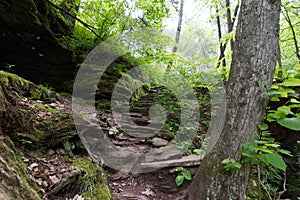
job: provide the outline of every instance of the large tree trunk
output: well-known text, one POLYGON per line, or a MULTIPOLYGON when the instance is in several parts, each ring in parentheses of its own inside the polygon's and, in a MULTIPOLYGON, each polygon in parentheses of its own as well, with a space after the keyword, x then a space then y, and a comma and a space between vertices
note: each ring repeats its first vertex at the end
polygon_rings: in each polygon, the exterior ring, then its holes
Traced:
POLYGON ((227 94, 226 98, 227 104, 225 125, 215 147, 203 160, 188 191, 188 197, 190 200, 215 199, 246 199, 245 194, 250 168, 249 166, 244 166, 238 171, 225 171, 221 161, 229 157, 233 158, 238 162, 242 159, 238 152, 242 144, 248 142, 253 139, 258 125, 263 118, 265 111, 267 100, 267 92, 271 85, 275 68, 276 61, 279 26, 280 0, 243 0, 241 3, 241 9, 238 22, 235 46, 229 79, 226 90, 227 94))

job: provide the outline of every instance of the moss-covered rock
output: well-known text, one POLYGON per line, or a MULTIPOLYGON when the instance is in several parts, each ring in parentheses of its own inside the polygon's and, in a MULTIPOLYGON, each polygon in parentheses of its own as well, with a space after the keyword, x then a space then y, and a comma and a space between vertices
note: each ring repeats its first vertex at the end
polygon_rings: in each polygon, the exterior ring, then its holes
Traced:
POLYGON ((64 84, 61 82, 68 82, 73 79, 75 68, 73 62, 73 53, 70 51, 63 48, 58 42, 56 38, 67 33, 68 27, 57 15, 55 10, 44 0, 25 0, 21 1, 17 0, 4 0, 0 2, 0 28, 1 32, 0 37, 0 53, 1 57, 0 62, 0 69, 4 69, 8 68, 19 75, 37 83, 46 83, 60 90, 66 89, 64 84))
POLYGON ((84 174, 81 178, 79 183, 81 189, 83 193, 82 196, 89 199, 94 200, 110 200, 112 196, 111 195, 110 191, 107 185, 107 182, 104 171, 98 164, 93 162, 90 160, 83 158, 79 158, 81 159, 75 159, 73 163, 73 165, 83 170, 84 174))
MULTIPOLYGON (((0 199, 11 200, 31 199, 29 200, 41 199, 43 195, 56 196, 64 196, 74 194, 75 190, 70 192, 70 188, 63 186, 53 194, 51 188, 55 186, 51 181, 45 182, 48 186, 44 186, 47 190, 42 190, 42 185, 35 176, 31 176, 34 172, 33 168, 29 167, 35 163, 54 164, 53 159, 49 158, 48 151, 51 148, 65 148, 66 164, 63 166, 70 166, 71 160, 68 150, 72 151, 71 142, 80 142, 73 122, 71 106, 71 100, 60 97, 46 88, 34 84, 14 74, 2 71, 0 71, 0 199), (48 183, 52 183, 50 192, 48 183), (44 158, 37 158, 42 155, 44 158), (47 162, 47 158, 51 159, 47 162)), ((84 175, 79 180, 75 179, 69 182, 62 179, 69 176, 60 176, 56 174, 56 176, 61 178, 59 183, 67 183, 68 186, 75 185, 81 189, 80 194, 91 199, 99 199, 108 200, 111 196, 107 184, 104 172, 100 166, 87 158, 78 158, 78 154, 73 164, 84 171, 84 175)), ((50 179, 50 175, 43 171, 43 177, 50 179)), ((42 172, 42 168, 38 167, 36 169, 42 172)), ((84 149, 80 152, 85 153, 84 149)))
MULTIPOLYGON (((14 146, 12 142, 9 142, 10 146, 1 140, 0 145, 0 169, 1 167, 0 174, 0 178, 1 182, 0 187, 0 191, 5 191, 6 196, 5 200, 15 200, 32 199, 30 200, 40 199, 40 197, 30 181, 30 179, 26 172, 26 167, 20 158, 20 152, 16 151, 14 146)), ((9 140, 8 137, 4 139, 9 140)), ((0 199, 2 199, 1 194, 0 195, 0 199)))

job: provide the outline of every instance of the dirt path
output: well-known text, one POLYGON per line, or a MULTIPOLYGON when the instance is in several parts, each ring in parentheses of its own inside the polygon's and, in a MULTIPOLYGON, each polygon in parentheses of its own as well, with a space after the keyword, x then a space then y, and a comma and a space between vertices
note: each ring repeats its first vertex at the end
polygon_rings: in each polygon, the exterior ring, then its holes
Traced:
MULTIPOLYGON (((109 138, 110 142, 118 148, 121 153, 119 160, 126 159, 126 152, 135 153, 140 155, 137 160, 137 164, 133 165, 131 169, 126 172, 113 169, 108 166, 108 180, 109 186, 113 194, 115 200, 160 200, 181 199, 190 182, 186 180, 182 186, 176 186, 175 179, 177 174, 169 172, 175 167, 180 165, 176 163, 181 156, 181 152, 171 145, 171 141, 175 135, 167 130, 162 130, 162 125, 158 122, 151 121, 149 114, 150 107, 153 103, 155 95, 151 92, 148 96, 142 97, 136 105, 130 108, 130 113, 123 112, 113 115, 107 112, 99 111, 97 116, 100 121, 101 127, 109 138), (143 167, 142 164, 152 163, 169 162, 173 162, 169 168, 167 164, 160 167, 156 166, 153 168, 143 167), (146 173, 135 173, 132 171, 144 172, 146 173)), ((197 164, 193 164, 194 172, 197 168, 197 164)), ((191 161, 181 163, 187 164, 191 161)), ((124 166, 128 163, 124 161, 124 166)), ((132 158, 128 155, 128 159, 132 158)))

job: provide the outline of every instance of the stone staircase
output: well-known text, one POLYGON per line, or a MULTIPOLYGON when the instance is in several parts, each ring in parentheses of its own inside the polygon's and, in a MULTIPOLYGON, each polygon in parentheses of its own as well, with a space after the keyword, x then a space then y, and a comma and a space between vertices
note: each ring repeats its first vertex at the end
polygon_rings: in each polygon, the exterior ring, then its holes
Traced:
POLYGON ((155 103, 157 95, 163 91, 163 87, 152 88, 146 95, 141 97, 138 101, 132 103, 128 113, 122 113, 119 115, 115 116, 116 123, 125 136, 135 138, 139 141, 144 141, 148 144, 152 144, 154 147, 158 147, 165 146, 174 138, 175 134, 167 130, 163 129, 163 123, 150 119, 149 112, 151 108, 155 103))
MULTIPOLYGON (((156 97, 163 92, 163 88, 159 87, 151 90, 137 101, 132 103, 129 112, 110 113, 99 112, 97 117, 100 121, 100 126, 114 146, 109 147, 105 152, 109 152, 106 157, 113 163, 123 164, 119 167, 128 171, 128 172, 135 169, 145 172, 154 169, 175 166, 194 166, 199 164, 201 157, 195 155, 182 157, 182 153, 172 141, 176 134, 168 130, 163 127, 164 123, 151 119, 149 115, 151 108, 156 103, 156 97), (111 154, 115 158, 110 158, 111 154)), ((102 157, 101 152, 105 151, 98 145, 96 145, 104 139, 100 139, 95 135, 88 140, 95 141, 95 145, 91 147, 95 149, 98 154, 96 157, 102 157)))

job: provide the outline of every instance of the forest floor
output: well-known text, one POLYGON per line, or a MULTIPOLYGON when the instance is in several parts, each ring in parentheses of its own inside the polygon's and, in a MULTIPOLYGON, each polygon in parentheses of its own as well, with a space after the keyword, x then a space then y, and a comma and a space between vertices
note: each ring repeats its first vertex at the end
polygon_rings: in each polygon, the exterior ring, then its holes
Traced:
MULTIPOLYGON (((118 121, 109 111, 98 110, 97 117, 99 119, 101 128, 109 139, 112 144, 119 148, 119 152, 126 152, 142 154, 145 153, 150 153, 150 156, 143 157, 143 161, 158 163, 161 161, 170 161, 172 162, 171 166, 158 167, 150 170, 138 168, 144 173, 138 173, 124 168, 125 171, 114 169, 110 166, 105 166, 105 160, 104 163, 104 168, 106 169, 108 181, 108 185, 113 195, 113 200, 168 200, 172 199, 176 200, 180 200, 184 199, 184 195, 191 181, 185 181, 181 186, 177 186, 175 180, 177 174, 171 171, 177 166, 180 166, 180 162, 185 165, 190 162, 191 166, 190 167, 196 171, 199 158, 192 157, 191 161, 180 161, 179 158, 186 158, 181 156, 180 152, 172 151, 169 153, 165 153, 166 147, 172 138, 171 133, 158 134, 158 133, 148 137, 149 132, 157 130, 146 127, 150 121, 149 116, 144 115, 147 106, 140 102, 139 106, 135 107, 130 113, 123 113, 118 117, 118 121), (131 134, 126 134, 127 130, 131 134), (133 120, 128 120, 128 117, 133 120), (125 116, 125 119, 121 116, 125 116)), ((126 153, 120 153, 120 161, 124 158, 126 159, 126 153)), ((149 104, 149 98, 145 98, 143 101, 149 104)), ((130 155, 127 159, 131 159, 130 155)))
MULTIPOLYGON (((134 152, 138 153, 153 152, 152 158, 146 158, 150 163, 153 161, 173 161, 170 167, 166 166, 157 169, 147 170, 143 173, 137 173, 130 171, 124 171, 115 169, 104 162, 99 161, 99 164, 104 168, 108 186, 113 196, 113 200, 159 200, 182 199, 191 181, 185 181, 181 186, 177 186, 175 180, 177 173, 170 171, 181 164, 186 165, 188 161, 180 162, 179 158, 181 157, 178 152, 172 152, 166 155, 161 155, 165 150, 166 146, 170 141, 164 136, 153 136, 149 138, 141 136, 137 125, 132 125, 132 130, 136 130, 135 137, 126 134, 116 122, 112 115, 108 112, 99 110, 97 116, 102 129, 113 145, 122 148, 122 152, 134 152), (157 160, 155 155, 158 155, 157 160), (177 160, 180 163, 176 164, 177 160)), ((28 175, 32 182, 42 195, 44 199, 67 200, 71 199, 76 200, 82 200, 79 188, 70 186, 72 179, 76 177, 81 172, 79 168, 73 165, 74 159, 83 157, 87 157, 93 160, 88 152, 72 150, 72 152, 64 146, 58 146, 57 148, 45 149, 38 152, 31 152, 31 150, 25 148, 21 145, 17 147, 23 152, 21 159, 27 165, 28 175), (66 177, 71 180, 62 181, 66 177)), ((53 103, 38 101, 39 104, 43 104, 47 108, 59 108, 62 113, 72 113, 72 102, 70 98, 62 97, 60 101, 53 103)), ((45 110, 41 110, 32 105, 32 101, 28 102, 23 102, 24 109, 30 109, 36 115, 43 117, 52 116, 51 112, 45 110)), ((131 113, 140 123, 144 123, 150 119, 137 113, 131 113)), ((191 169, 197 170, 197 158, 192 157, 192 164, 191 169)), ((125 154, 121 154, 119 159, 127 159, 125 154)), ((131 124, 125 124, 130 128, 131 124)))

